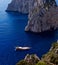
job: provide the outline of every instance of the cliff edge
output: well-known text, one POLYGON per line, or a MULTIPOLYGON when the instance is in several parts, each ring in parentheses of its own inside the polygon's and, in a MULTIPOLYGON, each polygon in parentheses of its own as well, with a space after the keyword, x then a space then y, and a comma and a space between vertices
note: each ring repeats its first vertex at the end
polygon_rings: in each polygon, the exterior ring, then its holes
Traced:
POLYGON ((8 4, 8 6, 6 10, 7 11, 17 11, 23 13, 29 13, 30 10, 33 9, 34 5, 34 2, 36 2, 36 0, 12 0, 10 4, 8 4))
MULTIPOLYGON (((41 59, 39 59, 39 57, 35 54, 30 54, 32 55, 27 54, 23 60, 19 61, 16 65, 58 65, 58 41, 56 42, 54 42, 51 47, 49 51, 45 54, 43 55, 41 59)), ((40 52, 39 51, 39 53, 40 53, 40 52)))
POLYGON ((43 32, 49 30, 56 30, 58 27, 58 6, 56 4, 55 0, 53 1, 51 0, 51 2, 44 2, 46 3, 43 2, 44 5, 39 6, 38 4, 37 7, 36 7, 32 10, 29 12, 29 18, 27 26, 25 27, 25 31, 39 32, 43 32))

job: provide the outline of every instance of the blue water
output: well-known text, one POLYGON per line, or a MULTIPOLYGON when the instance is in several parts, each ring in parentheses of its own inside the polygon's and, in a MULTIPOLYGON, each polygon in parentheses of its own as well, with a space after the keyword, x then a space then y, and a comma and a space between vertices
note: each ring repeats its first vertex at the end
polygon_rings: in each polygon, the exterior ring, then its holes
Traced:
POLYGON ((57 40, 58 38, 58 30, 50 32, 42 33, 41 34, 27 33, 24 31, 24 29, 27 23, 28 19, 27 15, 15 12, 7 12, 9 13, 5 12, 6 7, 7 9, 7 4, 12 0, 8 1, 10 0, 1 0, 0 3, 0 65, 14 65, 20 60, 24 58, 27 53, 31 54, 35 54, 34 53, 38 55, 40 57, 48 51, 51 46, 51 44, 52 42, 57 40), (15 51, 15 47, 18 46, 28 46, 32 47, 30 50, 26 51, 15 51))

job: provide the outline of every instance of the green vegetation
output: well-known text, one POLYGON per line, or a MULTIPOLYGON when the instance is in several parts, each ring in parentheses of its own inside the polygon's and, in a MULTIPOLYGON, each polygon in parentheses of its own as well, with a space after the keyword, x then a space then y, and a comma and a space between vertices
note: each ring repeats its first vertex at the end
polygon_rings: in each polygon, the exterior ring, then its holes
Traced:
POLYGON ((22 60, 20 61, 15 65, 34 65, 32 63, 28 63, 27 61, 22 60))
POLYGON ((56 42, 54 43, 53 43, 50 51, 42 57, 43 61, 48 62, 51 64, 51 63, 57 65, 58 65, 58 43, 56 42), (47 59, 48 59, 48 60, 47 61, 47 59))
MULTIPOLYGON (((29 55, 31 56, 31 61, 30 59, 29 62, 26 60, 22 60, 15 65, 58 65, 58 42, 54 42, 56 43, 53 43, 51 48, 48 53, 47 53, 44 55, 43 56, 41 59, 42 60, 37 60, 39 59, 35 58, 35 55, 31 54, 33 55, 29 55), (47 61, 47 59, 48 59, 48 60, 47 61)), ((29 59, 29 57, 27 58, 29 59)))
POLYGON ((33 53, 31 56, 33 64, 33 65, 37 63, 38 63, 39 60, 33 56, 35 55, 33 53))
POLYGON ((50 62, 55 64, 58 65, 58 55, 52 55, 50 61, 50 62))
POLYGON ((27 62, 23 60, 22 60, 15 65, 27 65, 27 62))
POLYGON ((40 61, 35 65, 47 65, 45 62, 41 61, 40 61))

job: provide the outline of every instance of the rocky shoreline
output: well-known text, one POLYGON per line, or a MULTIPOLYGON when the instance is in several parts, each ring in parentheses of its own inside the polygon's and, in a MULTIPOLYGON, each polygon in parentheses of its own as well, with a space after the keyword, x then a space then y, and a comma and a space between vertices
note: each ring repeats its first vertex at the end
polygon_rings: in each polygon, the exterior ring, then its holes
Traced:
MULTIPOLYGON (((58 7, 55 0, 12 0, 12 1, 8 6, 7 10, 5 11, 17 11, 22 13, 26 13, 24 14, 29 13, 28 18, 28 22, 25 28, 25 31, 29 31, 37 33, 43 32, 48 30, 51 31, 49 30, 54 30, 58 29, 58 7)), ((35 54, 30 54, 32 55, 27 54, 23 60, 19 61, 16 65, 58 65, 58 42, 57 42, 53 43, 53 44, 49 51, 44 55, 43 55, 41 59, 35 54)))
POLYGON ((54 42, 52 45, 52 46, 48 52, 47 53, 43 55, 41 59, 35 54, 29 55, 28 53, 23 60, 19 61, 16 65, 58 65, 58 42, 54 42))
POLYGON ((55 0, 49 0, 51 1, 47 0, 12 0, 12 1, 8 6, 6 11, 15 11, 23 13, 27 14, 25 13, 29 13, 28 18, 28 23, 25 28, 25 31, 29 31, 39 33, 39 32, 43 32, 49 30, 54 30, 58 29, 58 7, 55 0))

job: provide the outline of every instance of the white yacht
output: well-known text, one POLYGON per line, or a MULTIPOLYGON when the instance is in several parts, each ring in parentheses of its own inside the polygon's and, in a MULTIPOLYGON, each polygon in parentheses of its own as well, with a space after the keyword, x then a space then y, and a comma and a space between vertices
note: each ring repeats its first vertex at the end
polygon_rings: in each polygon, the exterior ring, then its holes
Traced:
POLYGON ((14 49, 16 50, 28 50, 32 48, 30 47, 19 47, 19 46, 14 49))

